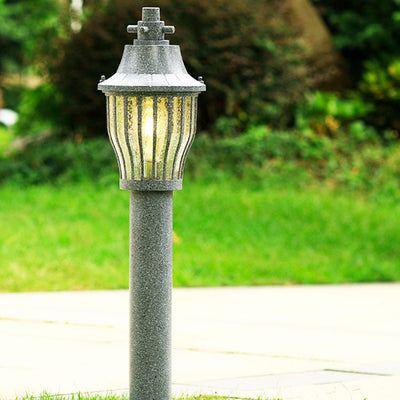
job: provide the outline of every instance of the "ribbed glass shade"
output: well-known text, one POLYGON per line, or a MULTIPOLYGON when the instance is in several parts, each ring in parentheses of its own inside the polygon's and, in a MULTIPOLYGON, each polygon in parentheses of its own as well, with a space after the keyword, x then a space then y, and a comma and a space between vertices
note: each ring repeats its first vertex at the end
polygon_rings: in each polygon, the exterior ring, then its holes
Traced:
POLYGON ((151 180, 162 181, 178 181, 182 179, 185 162, 188 152, 193 141, 196 128, 197 102, 197 95, 155 95, 151 96, 141 95, 134 96, 112 95, 107 96, 108 133, 118 161, 120 177, 122 182, 151 180))

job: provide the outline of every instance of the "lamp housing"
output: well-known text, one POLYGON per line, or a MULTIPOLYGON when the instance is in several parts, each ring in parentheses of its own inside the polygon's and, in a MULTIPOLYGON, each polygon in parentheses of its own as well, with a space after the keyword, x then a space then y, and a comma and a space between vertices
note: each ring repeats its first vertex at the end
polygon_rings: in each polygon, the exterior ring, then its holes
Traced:
POLYGON ((132 45, 125 45, 121 61, 116 73, 107 79, 102 75, 98 88, 106 95, 107 111, 107 128, 109 137, 117 158, 119 168, 121 189, 130 190, 181 190, 185 161, 195 136, 197 115, 197 96, 207 89, 201 77, 197 80, 188 74, 184 65, 179 46, 170 44, 163 35, 174 33, 174 27, 165 25, 160 19, 160 9, 156 7, 143 7, 142 12, 142 20, 136 25, 128 25, 127 32, 138 34, 132 45))

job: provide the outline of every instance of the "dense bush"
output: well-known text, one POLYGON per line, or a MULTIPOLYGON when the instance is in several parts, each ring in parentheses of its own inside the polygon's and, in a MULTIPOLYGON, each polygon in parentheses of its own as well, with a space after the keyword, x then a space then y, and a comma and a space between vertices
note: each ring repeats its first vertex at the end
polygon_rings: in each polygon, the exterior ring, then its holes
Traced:
POLYGON ((400 118, 398 112, 400 105, 400 78, 399 74, 400 56, 400 48, 398 44, 398 39, 400 35, 400 0, 366 0, 361 3, 356 0, 313 0, 319 8, 333 34, 336 45, 345 57, 353 75, 357 87, 364 98, 375 105, 375 110, 365 119, 367 123, 374 125, 382 133, 386 128, 400 130, 400 118))
MULTIPOLYGON (((189 155, 185 176, 215 181, 220 176, 230 176, 245 180, 247 185, 263 185, 265 181, 277 180, 281 185, 302 185, 319 182, 334 187, 348 188, 367 193, 382 193, 392 198, 400 199, 400 150, 395 131, 386 130, 382 139, 374 127, 368 125, 361 119, 370 107, 357 98, 338 101, 332 94, 314 93, 308 95, 296 113, 295 128, 288 130, 271 130, 266 124, 250 127, 242 135, 213 138, 203 133, 199 134, 189 155)), ((41 141, 34 141, 23 150, 0 160, 0 182, 9 181, 25 184, 90 180, 95 181, 111 180, 117 185, 118 175, 116 162, 111 146, 105 138, 87 140, 77 133, 73 140, 53 136, 41 141)))
POLYGON ((364 98, 368 100, 375 105, 375 111, 370 114, 366 120, 381 130, 389 128, 398 131, 400 130, 400 117, 399 113, 400 103, 400 53, 399 56, 386 64, 371 60, 365 64, 365 69, 359 85, 360 91, 364 98))
POLYGON ((60 6, 57 2, 50 0, 36 0, 33 2, 29 0, 0 0, 0 73, 7 72, 19 72, 36 58, 38 48, 44 48, 49 41, 54 36, 56 32, 60 33, 60 26, 58 18, 60 6))
MULTIPOLYGON (((176 34, 169 38, 173 44, 179 44, 189 73, 194 76, 203 75, 207 85, 207 92, 200 96, 199 126, 207 129, 216 123, 215 133, 219 133, 227 127, 234 129, 257 123, 267 123, 277 127, 284 127, 291 121, 294 106, 306 86, 303 74, 301 50, 281 23, 275 0, 265 2, 234 0, 207 0, 200 2, 193 0, 159 0, 158 5, 161 9, 162 19, 176 26, 176 34)), ((104 134, 104 96, 96 91, 96 81, 102 74, 109 76, 115 72, 122 54, 124 44, 132 42, 133 36, 126 33, 126 26, 141 19, 141 8, 148 4, 143 0, 133 3, 127 0, 105 2, 105 6, 85 10, 88 14, 81 32, 72 35, 70 40, 59 42, 60 55, 47 60, 49 64, 52 79, 64 97, 62 109, 67 123, 74 127, 87 125, 90 135, 104 134)))
POLYGON ((230 137, 214 140, 206 135, 199 136, 194 144, 194 148, 189 165, 190 172, 196 176, 217 174, 222 170, 230 171, 236 176, 250 178, 250 182, 261 182, 269 175, 279 175, 283 181, 286 175, 289 180, 297 179, 307 182, 323 182, 331 187, 341 187, 364 191, 368 193, 380 192, 400 199, 400 149, 395 131, 386 130, 383 139, 374 127, 367 125, 362 119, 370 110, 370 106, 358 98, 340 100, 334 94, 310 93, 299 107, 296 113, 295 127, 291 130, 281 131, 270 130, 266 125, 251 127, 239 137, 230 137))
POLYGON ((190 157, 189 168, 191 174, 200 178, 204 177, 215 178, 224 170, 246 180, 247 184, 260 184, 274 176, 278 177, 283 186, 292 185, 294 180, 300 184, 321 182, 332 188, 345 188, 364 192, 369 194, 379 193, 400 199, 400 145, 382 146, 377 132, 360 121, 354 121, 347 128, 338 130, 336 139, 317 135, 313 130, 277 131, 270 131, 264 126, 253 127, 238 138, 223 138, 215 141, 205 135, 199 138, 190 157))
POLYGON ((82 135, 76 134, 73 139, 62 139, 56 136, 52 136, 39 140, 34 140, 21 151, 16 151, 12 154, 0 159, 0 182, 9 181, 25 185, 52 182, 57 182, 91 180, 106 180, 110 176, 117 182, 117 164, 111 147, 107 141, 102 139, 83 140, 82 135))
POLYGON ((59 127, 64 123, 60 115, 60 110, 61 94, 55 90, 54 86, 49 83, 44 83, 33 89, 25 89, 21 91, 19 100, 18 111, 19 117, 16 124, 12 129, 16 136, 33 136, 42 133, 47 130, 61 131, 59 127))
POLYGON ((398 45, 398 38, 400 34, 400 0, 365 0, 361 3, 357 0, 314 0, 314 2, 319 9, 334 36, 335 43, 338 48, 345 56, 356 79, 360 79, 363 73, 365 62, 372 59, 387 63, 392 57, 400 54, 400 49, 398 45))

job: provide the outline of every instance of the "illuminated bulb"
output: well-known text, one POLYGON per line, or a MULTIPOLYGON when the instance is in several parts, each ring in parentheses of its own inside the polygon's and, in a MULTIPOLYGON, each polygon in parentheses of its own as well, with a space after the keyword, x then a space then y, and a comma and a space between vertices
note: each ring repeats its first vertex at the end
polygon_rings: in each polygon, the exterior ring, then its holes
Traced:
POLYGON ((142 136, 143 140, 143 154, 145 162, 153 162, 153 144, 154 126, 154 122, 152 110, 145 110, 142 126, 143 134, 142 136), (151 114, 148 112, 145 111, 151 111, 151 114))
POLYGON ((168 117, 165 100, 159 104, 157 112, 157 122, 154 121, 153 98, 148 97, 143 100, 142 123, 142 141, 144 170, 144 177, 150 180, 153 176, 153 159, 154 161, 154 178, 162 178, 162 166, 164 159, 165 143, 168 132, 168 117), (156 145, 155 154, 153 154, 154 128, 156 122, 156 145))

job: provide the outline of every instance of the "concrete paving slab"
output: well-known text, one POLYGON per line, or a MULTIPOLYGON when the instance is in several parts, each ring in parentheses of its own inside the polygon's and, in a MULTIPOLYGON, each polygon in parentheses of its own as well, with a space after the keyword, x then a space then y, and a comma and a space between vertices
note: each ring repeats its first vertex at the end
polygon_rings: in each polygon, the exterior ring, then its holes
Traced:
MULTIPOLYGON (((400 394, 400 284, 373 284, 367 285, 267 287, 249 288, 174 289, 173 297, 173 389, 176 394, 214 393, 245 398, 272 398, 312 400, 316 399, 355 400, 399 400, 400 394)), ((52 393, 126 391, 128 377, 128 291, 96 291, 90 292, 30 293, 0 294, 0 398, 10 399, 27 393, 38 394, 45 390, 52 393)))
POLYGON ((275 374, 260 376, 245 377, 233 379, 223 379, 207 381, 203 381, 201 385, 212 388, 220 388, 234 392, 252 391, 256 390, 260 391, 271 388, 310 385, 317 385, 333 383, 337 383, 364 379, 368 379, 370 375, 357 373, 359 375, 354 377, 355 373, 328 370, 320 370, 318 371, 301 372, 286 374, 275 374))

